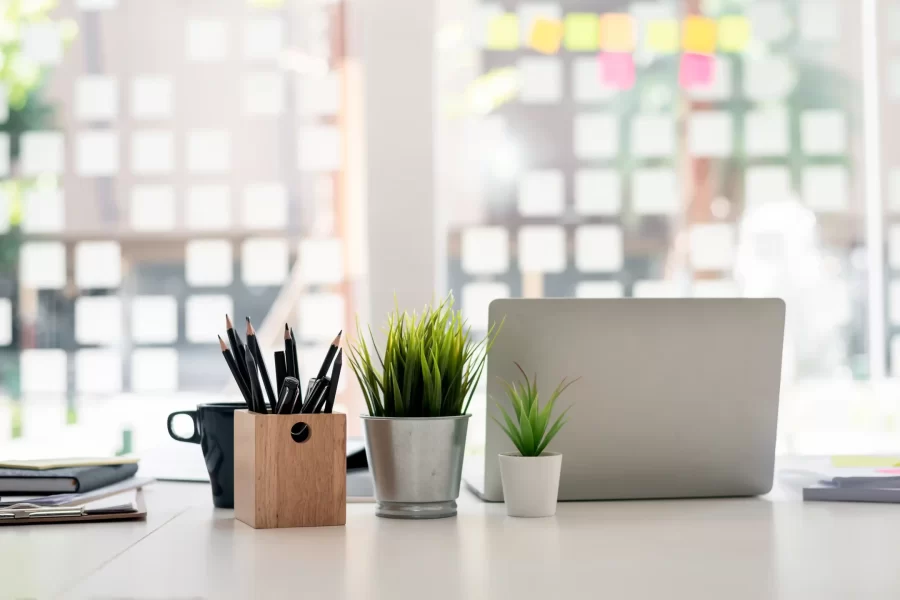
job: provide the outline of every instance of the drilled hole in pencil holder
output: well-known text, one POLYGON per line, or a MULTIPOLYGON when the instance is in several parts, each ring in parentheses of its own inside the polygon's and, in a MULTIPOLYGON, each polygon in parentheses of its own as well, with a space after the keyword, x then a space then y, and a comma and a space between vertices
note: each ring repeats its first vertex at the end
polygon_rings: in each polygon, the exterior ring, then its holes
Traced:
POLYGON ((300 443, 308 441, 310 437, 310 428, 305 422, 296 422, 291 429, 291 437, 295 442, 300 443))

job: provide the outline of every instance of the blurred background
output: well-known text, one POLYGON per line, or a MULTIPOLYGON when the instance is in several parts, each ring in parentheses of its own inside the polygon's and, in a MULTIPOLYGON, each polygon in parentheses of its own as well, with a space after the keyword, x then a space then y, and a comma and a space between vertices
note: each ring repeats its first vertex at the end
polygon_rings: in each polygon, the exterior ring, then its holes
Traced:
MULTIPOLYGON (((278 349, 285 321, 297 332, 302 375, 316 369, 338 329, 352 340, 357 316, 377 328, 396 299, 411 310, 450 290, 476 331, 486 328, 488 303, 498 297, 782 297, 788 306, 778 450, 782 453, 883 452, 900 448, 900 276, 900 147, 891 134, 900 120, 900 0, 564 0, 557 2, 439 0, 0 0, 0 457, 144 453, 170 442, 162 424, 170 411, 237 395, 216 343, 228 312, 238 324, 250 315, 266 348, 278 349)), ((364 409, 355 381, 347 376, 337 402, 353 417, 364 409)), ((470 436, 475 452, 483 439, 484 393, 478 394, 470 436)))

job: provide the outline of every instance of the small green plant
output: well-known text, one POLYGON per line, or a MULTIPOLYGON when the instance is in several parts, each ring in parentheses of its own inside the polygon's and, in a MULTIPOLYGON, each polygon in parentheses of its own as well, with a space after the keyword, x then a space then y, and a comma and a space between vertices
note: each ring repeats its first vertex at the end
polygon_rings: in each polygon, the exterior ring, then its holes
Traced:
POLYGON ((426 307, 422 315, 401 313, 397 307, 389 316, 386 329, 387 339, 383 356, 378 350, 370 328, 369 335, 375 356, 374 360, 357 321, 357 343, 349 345, 348 358, 362 390, 370 416, 380 417, 425 417, 458 416, 467 413, 470 401, 484 368, 486 356, 502 324, 489 330, 485 338, 476 343, 472 338, 471 330, 459 311, 453 311, 453 294, 449 294, 436 308, 426 307))
POLYGON ((492 417, 508 436, 523 457, 539 457, 548 445, 568 420, 563 420, 571 406, 558 416, 551 426, 550 417, 557 399, 566 389, 580 378, 567 382, 567 378, 563 379, 556 388, 543 408, 540 407, 535 374, 531 382, 519 363, 514 363, 523 376, 524 383, 510 383, 503 380, 507 395, 513 407, 516 419, 515 423, 505 409, 497 402, 497 406, 501 411, 505 424, 492 417))

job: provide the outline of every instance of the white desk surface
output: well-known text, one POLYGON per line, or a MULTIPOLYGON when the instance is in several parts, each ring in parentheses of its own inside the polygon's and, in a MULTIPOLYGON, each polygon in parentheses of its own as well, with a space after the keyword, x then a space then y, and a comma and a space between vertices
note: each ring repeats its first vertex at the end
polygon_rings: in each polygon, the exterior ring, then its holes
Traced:
POLYGON ((157 483, 144 491, 149 514, 147 522, 23 526, 0 528, 0 598, 281 598, 449 599, 558 598, 645 598, 655 600, 801 600, 900 599, 900 505, 802 503, 798 497, 780 494, 748 499, 561 503, 554 519, 508 519, 503 504, 485 504, 463 491, 458 518, 415 522, 375 518, 373 504, 349 504, 346 527, 256 531, 232 518, 232 510, 213 510, 207 484, 157 483))

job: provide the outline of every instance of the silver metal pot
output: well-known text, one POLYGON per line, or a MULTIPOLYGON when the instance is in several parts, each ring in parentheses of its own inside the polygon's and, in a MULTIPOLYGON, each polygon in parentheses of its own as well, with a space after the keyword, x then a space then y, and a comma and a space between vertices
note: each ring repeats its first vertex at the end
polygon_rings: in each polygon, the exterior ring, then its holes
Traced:
POLYGON ((418 418, 396 418, 363 416, 368 460, 373 475, 378 516, 391 518, 422 519, 450 517, 456 515, 469 414, 452 417, 418 418))

